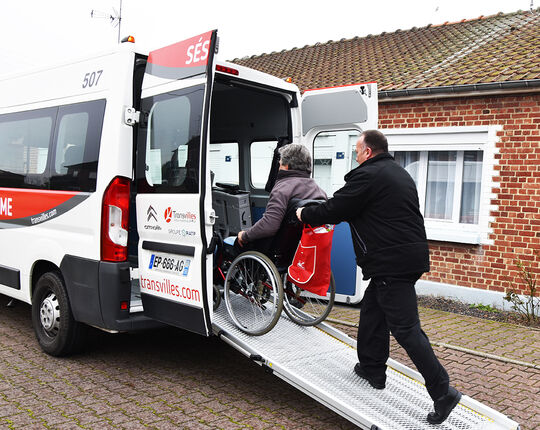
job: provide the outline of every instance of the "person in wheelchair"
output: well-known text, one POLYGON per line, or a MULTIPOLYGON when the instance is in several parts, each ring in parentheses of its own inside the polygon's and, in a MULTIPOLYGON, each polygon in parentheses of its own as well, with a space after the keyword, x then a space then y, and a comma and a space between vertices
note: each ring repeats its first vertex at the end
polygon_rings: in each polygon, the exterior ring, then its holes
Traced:
MULTIPOLYGON (((288 144, 279 149, 280 158, 277 179, 270 193, 264 216, 250 228, 239 232, 235 244, 236 252, 243 252, 249 250, 255 250, 263 253, 272 258, 273 248, 276 244, 276 235, 282 226, 287 213, 290 212, 290 202, 296 200, 327 200, 326 193, 319 187, 311 176, 311 156, 309 151, 305 146, 298 144, 288 144)), ((280 234, 280 240, 297 240, 293 245, 295 249, 300 237, 281 237, 285 235, 280 234)))

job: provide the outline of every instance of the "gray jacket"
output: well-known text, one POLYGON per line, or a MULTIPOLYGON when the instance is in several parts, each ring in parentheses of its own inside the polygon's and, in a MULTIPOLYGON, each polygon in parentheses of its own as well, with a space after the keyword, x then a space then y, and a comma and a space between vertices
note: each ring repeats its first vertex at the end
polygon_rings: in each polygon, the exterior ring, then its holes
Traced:
POLYGON ((243 239, 248 242, 272 236, 278 231, 285 215, 289 200, 293 198, 304 199, 327 199, 326 193, 320 188, 307 172, 295 170, 279 170, 276 182, 270 194, 268 203, 263 217, 250 228, 244 232, 243 239))

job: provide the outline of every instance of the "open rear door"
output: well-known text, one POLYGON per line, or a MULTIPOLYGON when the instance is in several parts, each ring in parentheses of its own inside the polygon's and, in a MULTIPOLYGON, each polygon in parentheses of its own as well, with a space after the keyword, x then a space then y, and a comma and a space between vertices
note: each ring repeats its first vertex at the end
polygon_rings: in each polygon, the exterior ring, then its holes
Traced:
MULTIPOLYGON (((329 197, 344 184, 344 175, 357 165, 355 159, 355 144, 360 133, 365 130, 378 128, 378 104, 376 83, 364 83, 325 89, 308 90, 304 93, 301 106, 302 114, 302 140, 312 151, 314 158, 313 175, 317 182, 326 192, 329 197)), ((336 283, 336 301, 351 303, 356 303, 361 300, 365 286, 360 269, 356 265, 349 226, 346 222, 337 225, 334 234, 332 254, 332 269, 336 283)))
POLYGON ((330 88, 307 90, 303 93, 301 106, 302 114, 302 134, 306 144, 311 145, 317 133, 339 130, 355 129, 359 130, 374 129, 378 127, 378 108, 377 83, 371 82, 330 88))
POLYGON ((214 73, 214 55, 218 32, 212 31, 185 41, 151 52, 147 63, 142 92, 141 116, 138 133, 136 181, 137 190, 136 203, 139 240, 138 256, 141 296, 145 315, 157 320, 204 335, 210 335, 212 314, 212 255, 207 252, 212 232, 213 217, 209 177, 206 160, 208 140, 210 103, 214 73))

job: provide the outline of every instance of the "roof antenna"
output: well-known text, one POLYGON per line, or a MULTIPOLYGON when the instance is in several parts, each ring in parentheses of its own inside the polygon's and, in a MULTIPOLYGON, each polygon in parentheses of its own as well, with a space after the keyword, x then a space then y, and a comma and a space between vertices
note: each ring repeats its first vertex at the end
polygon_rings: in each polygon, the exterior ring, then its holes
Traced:
POLYGON ((107 13, 95 10, 91 10, 91 18, 98 18, 109 19, 111 24, 114 28, 118 27, 118 43, 120 43, 121 28, 122 14, 122 0, 120 0, 119 11, 117 11, 113 6, 113 14, 107 14, 107 13))

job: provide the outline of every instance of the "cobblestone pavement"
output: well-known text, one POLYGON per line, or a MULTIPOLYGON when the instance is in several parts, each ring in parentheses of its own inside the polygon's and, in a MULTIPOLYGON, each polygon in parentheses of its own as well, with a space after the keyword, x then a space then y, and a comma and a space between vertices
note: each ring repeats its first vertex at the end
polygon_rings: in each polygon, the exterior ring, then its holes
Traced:
MULTIPOLYGON (((540 429, 540 330, 445 312, 431 309, 419 308, 422 327, 433 344, 441 343, 476 351, 479 355, 472 354, 449 348, 434 346, 436 354, 449 373, 451 384, 464 393, 506 415, 521 424, 522 429, 540 429), (534 368, 483 356, 481 354, 487 354, 538 366, 534 368)), ((330 316, 340 320, 357 323, 359 311, 353 312, 351 308, 338 306, 330 316)), ((392 338, 391 347, 391 357, 414 369, 414 366, 402 348, 392 338)), ((356 329, 339 327, 351 336, 355 335, 356 329)))
MULTIPOLYGON (((230 429, 244 428, 265 429, 351 429, 355 426, 259 367, 216 338, 205 338, 170 328, 148 332, 114 335, 96 331, 91 332, 87 350, 84 354, 62 359, 50 357, 40 351, 33 334, 29 306, 21 303, 14 308, 6 308, 7 298, 0 295, 0 428, 104 429, 111 428, 137 429, 141 428, 230 429)), ((436 353, 448 370, 454 384, 465 393, 520 422, 523 429, 540 428, 540 370, 521 365, 509 363, 447 348, 435 347, 436 353)), ((539 331, 421 308, 422 325, 431 340, 468 348, 525 362, 539 364, 539 331)), ((358 309, 337 307, 333 317, 356 322, 358 309)), ((392 357, 410 366, 410 362, 400 347, 392 343, 392 357)), ((345 327, 346 331, 354 336, 355 328, 345 327)))

